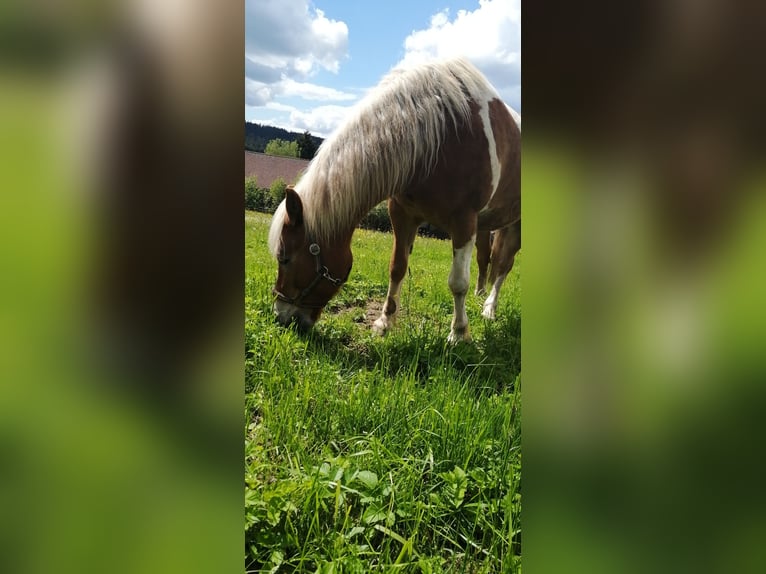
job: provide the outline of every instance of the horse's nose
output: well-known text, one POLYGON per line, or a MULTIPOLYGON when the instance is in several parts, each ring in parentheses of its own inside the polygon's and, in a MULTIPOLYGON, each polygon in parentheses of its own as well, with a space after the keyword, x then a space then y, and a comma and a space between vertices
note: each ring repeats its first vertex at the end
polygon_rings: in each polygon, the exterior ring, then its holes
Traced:
POLYGON ((281 326, 285 327, 289 325, 292 319, 293 318, 283 315, 277 313, 275 316, 276 320, 281 326))
POLYGON ((273 304, 273 309, 277 320, 282 326, 286 327, 294 324, 299 330, 306 331, 310 330, 313 326, 315 322, 315 318, 310 315, 306 310, 285 302, 278 300, 273 304))
POLYGON ((277 320, 281 325, 286 326, 290 323, 293 317, 293 311, 283 302, 279 301, 275 301, 272 308, 277 320))

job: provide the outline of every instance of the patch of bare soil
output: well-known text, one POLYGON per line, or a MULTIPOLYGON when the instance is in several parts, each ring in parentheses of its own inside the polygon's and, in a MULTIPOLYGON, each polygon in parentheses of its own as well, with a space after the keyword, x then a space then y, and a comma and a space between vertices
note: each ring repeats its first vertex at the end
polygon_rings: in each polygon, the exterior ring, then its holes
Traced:
POLYGON ((376 319, 381 315, 383 308, 384 303, 381 299, 376 299, 368 302, 365 314, 364 324, 369 328, 371 328, 376 319))
POLYGON ((364 316, 360 312, 360 307, 353 305, 338 306, 329 311, 336 315, 343 316, 353 314, 353 321, 358 324, 362 325, 367 328, 372 328, 375 321, 380 315, 383 308, 384 302, 377 298, 369 300, 364 311, 364 316))

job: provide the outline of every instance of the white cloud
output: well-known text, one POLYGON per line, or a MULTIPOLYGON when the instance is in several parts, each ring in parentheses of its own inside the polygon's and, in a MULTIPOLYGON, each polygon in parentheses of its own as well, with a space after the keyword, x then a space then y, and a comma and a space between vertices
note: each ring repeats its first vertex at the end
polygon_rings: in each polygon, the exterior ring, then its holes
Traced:
POLYGON ((313 6, 309 0, 246 0, 245 11, 246 24, 245 67, 245 103, 247 107, 260 109, 257 120, 295 131, 308 130, 317 135, 328 136, 348 113, 349 108, 338 104, 358 99, 356 94, 321 85, 311 81, 321 70, 337 73, 343 60, 348 57, 348 28, 345 22, 334 19, 324 11, 313 6), (308 110, 301 110, 280 98, 302 99, 318 106, 308 110))
POLYGON ((281 112, 292 112, 298 110, 293 106, 287 105, 272 101, 267 103, 263 106, 267 109, 273 110, 281 112))
MULTIPOLYGON (((328 17, 323 11, 312 7, 308 0, 246 0, 246 106, 259 108, 258 121, 296 131, 308 130, 313 134, 326 137, 339 126, 351 110, 350 106, 338 105, 358 98, 355 94, 320 85, 310 80, 321 70, 336 73, 348 53, 348 28, 345 23, 328 17), (281 97, 297 98, 321 104, 306 111, 276 100, 281 97), (265 118, 264 110, 270 110, 269 118, 265 118)), ((517 110, 521 110, 520 29, 520 0, 479 0, 477 8, 471 11, 461 10, 454 14, 444 10, 433 15, 428 28, 412 32, 404 42, 405 54, 400 64, 406 65, 434 58, 465 56, 477 65, 493 84, 507 103, 517 110)))
POLYGON ((347 54, 348 34, 348 29, 345 23, 326 18, 323 11, 316 9, 316 18, 312 20, 311 25, 315 40, 319 42, 319 46, 318 55, 314 54, 317 61, 325 68, 335 73, 338 73, 340 59, 347 54))
POLYGON ((249 79, 246 79, 245 84, 245 102, 246 106, 261 106, 272 100, 274 96, 274 88, 265 83, 249 79))
POLYGON ((304 82, 322 69, 337 73, 341 62, 348 54, 348 26, 343 22, 328 18, 322 10, 311 7, 308 0, 246 0, 245 11, 246 24, 245 37, 245 49, 246 105, 259 106, 286 92, 310 99, 332 100, 337 99, 350 99, 348 94, 304 82))
POLYGON ((287 78, 283 78, 277 82, 271 83, 245 78, 245 105, 252 107, 267 107, 271 109, 278 109, 282 106, 282 111, 291 110, 296 108, 275 102, 275 98, 282 96, 312 101, 335 102, 356 100, 358 96, 354 94, 307 82, 300 82, 287 78))
POLYGON ((399 65, 409 65, 433 59, 460 56, 467 57, 484 73, 506 101, 513 107, 520 110, 521 58, 521 15, 520 0, 479 0, 479 7, 472 11, 460 10, 452 20, 447 9, 432 16, 429 28, 415 31, 405 39, 405 55, 399 65))
POLYGON ((336 129, 346 118, 352 108, 349 106, 327 105, 317 107, 305 112, 297 110, 290 113, 290 122, 296 131, 301 131, 308 130, 312 133, 322 137, 326 137, 336 129))
POLYGON ((262 114, 252 120, 296 132, 309 131, 314 135, 325 137, 329 136, 346 118, 352 109, 352 106, 329 105, 319 106, 309 110, 301 110, 295 107, 274 102, 269 102, 260 109, 270 110, 277 113, 268 116, 262 114))
POLYGON ((354 100, 358 97, 354 94, 343 92, 327 87, 305 82, 299 82, 285 77, 278 85, 279 95, 292 96, 296 96, 308 100, 337 101, 354 100))

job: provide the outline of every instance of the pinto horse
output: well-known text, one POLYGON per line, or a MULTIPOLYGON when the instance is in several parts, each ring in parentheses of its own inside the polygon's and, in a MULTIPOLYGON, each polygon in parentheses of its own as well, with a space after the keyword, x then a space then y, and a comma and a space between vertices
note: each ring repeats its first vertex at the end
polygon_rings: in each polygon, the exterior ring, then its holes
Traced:
POLYGON ((454 312, 448 341, 470 340, 465 301, 469 287, 471 254, 478 234, 498 229, 492 251, 490 277, 492 288, 483 315, 494 317, 497 294, 520 246, 520 175, 521 135, 518 115, 502 102, 496 91, 473 65, 461 58, 394 70, 355 108, 343 125, 324 142, 302 178, 287 194, 274 215, 269 235, 269 249, 278 262, 274 309, 278 322, 310 328, 348 277, 352 266, 351 238, 358 223, 376 205, 387 198, 394 237, 388 291, 383 309, 372 329, 383 335, 392 328, 399 306, 399 294, 418 226, 427 220, 450 234, 454 257, 448 281, 454 300, 454 312))

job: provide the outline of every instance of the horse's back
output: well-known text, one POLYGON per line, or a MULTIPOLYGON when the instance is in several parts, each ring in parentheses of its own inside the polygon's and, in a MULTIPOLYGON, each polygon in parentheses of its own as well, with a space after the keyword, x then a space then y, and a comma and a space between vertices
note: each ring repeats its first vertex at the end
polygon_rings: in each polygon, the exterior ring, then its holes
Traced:
POLYGON ((471 113, 468 119, 446 135, 439 156, 439 160, 433 169, 402 194, 399 200, 427 220, 453 233, 450 227, 464 216, 477 215, 479 229, 493 230, 502 228, 519 220, 521 207, 520 196, 521 140, 519 125, 504 102, 496 97, 482 101, 470 101, 471 113))

